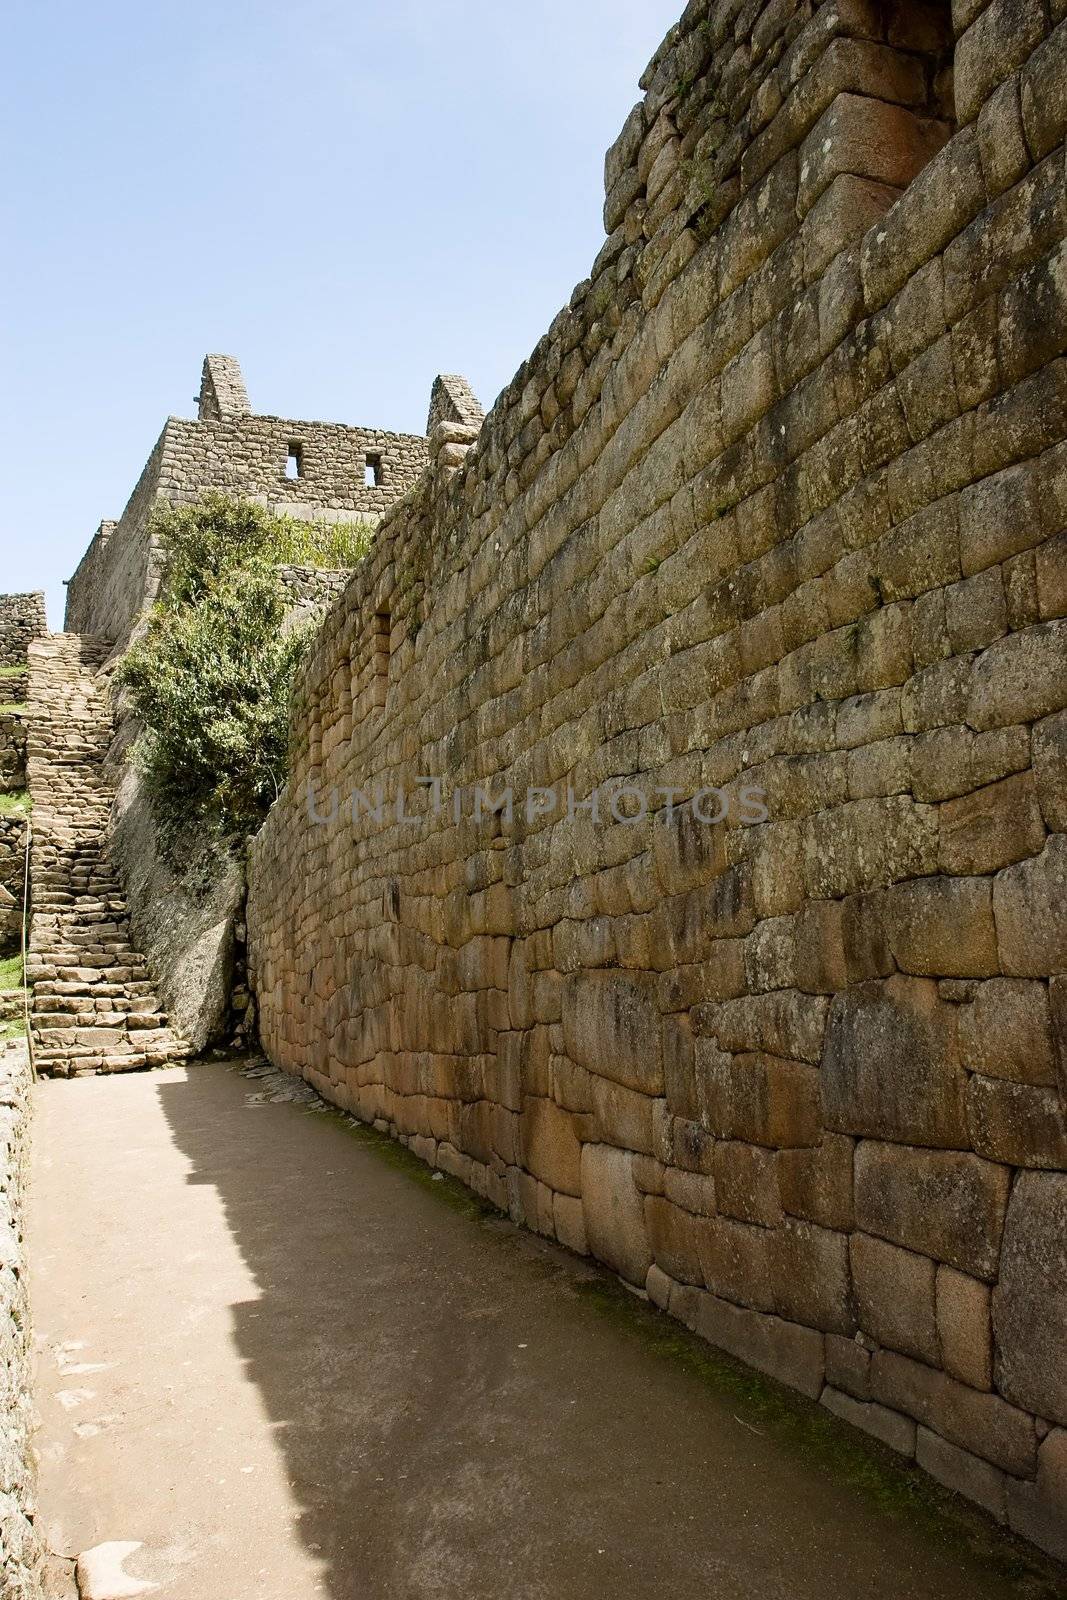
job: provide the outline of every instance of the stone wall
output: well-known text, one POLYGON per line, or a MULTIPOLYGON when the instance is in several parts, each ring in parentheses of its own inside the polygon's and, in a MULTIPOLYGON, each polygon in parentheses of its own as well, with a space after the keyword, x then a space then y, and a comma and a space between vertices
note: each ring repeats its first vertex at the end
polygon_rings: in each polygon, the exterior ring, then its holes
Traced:
POLYGON ((160 556, 148 537, 148 519, 157 498, 173 503, 193 502, 212 490, 242 496, 305 520, 377 522, 386 510, 413 485, 426 463, 426 442, 421 436, 253 414, 249 409, 238 364, 230 357, 206 357, 198 420, 169 417, 119 522, 103 522, 68 585, 65 629, 95 635, 124 646, 147 605, 155 598, 160 577, 160 556))
POLYGON ((441 418, 430 476, 384 520, 373 550, 332 610, 299 685, 293 777, 252 848, 248 933, 264 1043, 274 1060, 549 1236, 597 1257, 688 1324, 882 1438, 1040 1543, 1067 1556, 1067 1141, 1064 1106, 1067 1005, 1067 535, 1067 274, 1064 161, 1067 32, 1062 1, 962 0, 954 49, 947 5, 692 2, 642 79, 644 94, 607 159, 607 243, 478 433, 441 418), (515 814, 471 814, 476 783, 514 790, 515 814), (740 810, 716 827, 710 817, 708 789, 727 787, 740 810), (742 787, 763 790, 768 819, 745 822, 742 787))
POLYGON ((25 878, 25 856, 28 819, 24 814, 0 814, 0 958, 12 955, 21 949, 25 878))
MULTIPOLYGON (((48 632, 43 591, 25 594, 0 594, 0 670, 22 665, 26 662, 28 645, 31 640, 48 632)), ((9 698, 5 692, 0 698, 9 698)))
MULTIPOLYGON (((26 788, 26 728, 24 708, 28 690, 27 652, 30 641, 48 633, 43 592, 24 594, 0 595, 0 796, 22 791, 26 788)), ((0 811, 0 958, 15 953, 21 945, 25 873, 25 841, 28 819, 21 810, 8 814, 0 811)))
MULTIPOLYGON (((372 524, 415 483, 427 460, 427 441, 420 436, 252 414, 239 363, 232 357, 212 353, 204 359, 196 420, 169 418, 119 521, 103 521, 68 585, 65 629, 110 640, 119 657, 157 594, 163 570, 162 553, 149 534, 150 515, 157 502, 193 503, 211 490, 244 496, 308 522, 365 521, 372 524)), ((180 877, 161 853, 152 809, 130 749, 138 733, 120 696, 116 702, 116 735, 108 760, 116 791, 108 848, 126 891, 133 937, 147 958, 161 998, 175 1025, 196 1050, 229 1034, 231 989, 243 957, 236 935, 244 896, 244 864, 228 857, 196 856, 180 877)), ((292 622, 315 619, 344 586, 346 573, 287 565, 280 574, 293 599, 292 622)), ((464 379, 446 379, 451 405, 477 406, 464 379)))
POLYGON ((31 1333, 27 1298, 23 1222, 23 1205, 27 1168, 30 1107, 30 1069, 27 1048, 23 1043, 0 1045, 0 1382, 4 1391, 0 1397, 0 1592, 11 1600, 38 1600, 44 1553, 33 1521, 36 1513, 35 1470, 30 1442, 35 1420, 31 1391, 31 1333))

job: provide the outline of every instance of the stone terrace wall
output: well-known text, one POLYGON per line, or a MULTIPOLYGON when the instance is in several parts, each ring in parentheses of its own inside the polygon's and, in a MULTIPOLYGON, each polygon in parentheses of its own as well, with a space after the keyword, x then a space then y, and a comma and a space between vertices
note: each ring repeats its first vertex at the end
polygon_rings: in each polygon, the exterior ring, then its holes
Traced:
MULTIPOLYGON (((0 594, 0 669, 25 665, 29 641, 48 632, 43 591, 25 594, 0 594)), ((0 693, 0 699, 8 699, 7 693, 0 693)))
POLYGON ((13 1600, 34 1600, 39 1595, 44 1553, 33 1521, 36 1513, 36 1475, 30 1442, 35 1421, 31 1383, 32 1345, 26 1283, 23 1220, 30 1112, 30 1064, 25 1044, 0 1045, 0 1387, 0 1592, 13 1600))
POLYGON ((609 237, 593 267, 465 451, 444 422, 431 476, 385 519, 373 550, 332 610, 299 686, 293 777, 253 847, 249 928, 263 1038, 272 1058, 546 1234, 593 1254, 691 1326, 891 1443, 1037 1541, 1067 1556, 1067 1062, 1067 621, 1067 258, 1064 254, 1067 33, 1062 0, 961 0, 956 9, 954 108, 947 93, 948 17, 941 7, 692 3, 642 80, 646 93, 607 159, 609 237), (520 808, 534 785, 588 794, 613 782, 689 797, 705 785, 762 786, 769 821, 703 828, 680 802, 633 826, 520 808), (330 818, 330 795, 380 785, 391 801, 403 786, 416 821, 330 818), (481 781, 515 786, 515 818, 453 816, 448 792, 481 781), (443 778, 446 805, 432 812, 419 774, 443 778))

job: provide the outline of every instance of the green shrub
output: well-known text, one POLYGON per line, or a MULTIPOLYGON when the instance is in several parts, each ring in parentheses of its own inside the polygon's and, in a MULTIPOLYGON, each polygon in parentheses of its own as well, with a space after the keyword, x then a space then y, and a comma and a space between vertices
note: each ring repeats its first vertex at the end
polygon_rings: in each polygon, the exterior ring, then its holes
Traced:
POLYGON ((145 630, 124 657, 117 675, 145 729, 139 753, 165 846, 193 829, 232 839, 256 830, 286 777, 290 694, 294 672, 309 642, 311 627, 285 628, 290 602, 276 569, 279 563, 327 564, 327 557, 365 549, 370 533, 360 526, 321 528, 270 515, 262 506, 214 494, 195 505, 158 508, 150 528, 164 551, 164 583, 145 630))

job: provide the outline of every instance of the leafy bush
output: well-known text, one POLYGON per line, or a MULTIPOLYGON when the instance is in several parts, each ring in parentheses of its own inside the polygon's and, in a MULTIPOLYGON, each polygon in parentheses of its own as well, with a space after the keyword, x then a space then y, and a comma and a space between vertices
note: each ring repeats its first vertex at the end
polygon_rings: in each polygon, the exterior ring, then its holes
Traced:
POLYGON ((273 516, 257 504, 213 494, 193 506, 159 507, 150 527, 165 553, 161 594, 143 633, 123 658, 117 676, 145 729, 140 756, 165 846, 190 828, 232 838, 256 830, 286 776, 290 695, 294 671, 308 644, 311 629, 285 627, 290 601, 276 569, 282 561, 324 565, 326 554, 365 548, 370 532, 359 526, 320 528, 273 516))

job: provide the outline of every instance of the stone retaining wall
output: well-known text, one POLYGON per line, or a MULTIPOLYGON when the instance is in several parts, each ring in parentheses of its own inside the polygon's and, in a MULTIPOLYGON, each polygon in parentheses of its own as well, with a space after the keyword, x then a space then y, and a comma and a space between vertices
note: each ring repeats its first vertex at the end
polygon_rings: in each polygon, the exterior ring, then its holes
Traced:
MULTIPOLYGON (((43 591, 24 594, 0 594, 0 669, 19 666, 26 662, 29 642, 33 639, 44 635, 48 632, 43 591)), ((6 684, 0 679, 0 702, 15 697, 8 694, 6 684)))
POLYGON ((3 1390, 0 1400, 0 1591, 7 1600, 38 1600, 44 1553, 35 1528, 36 1500, 35 1470, 30 1442, 35 1420, 31 1391, 31 1342, 23 1234, 23 1199, 27 1165, 30 1106, 30 1072, 27 1048, 23 1043, 0 1047, 0 1384, 3 1390))
POLYGON ((25 881, 25 846, 28 817, 16 814, 0 814, 0 957, 11 955, 21 948, 22 928, 22 915, 25 881))
POLYGON ((607 158, 606 242, 591 270, 478 431, 445 418, 433 429, 431 475, 384 520, 373 550, 331 612, 299 686, 292 779, 253 846, 248 926, 263 1038, 271 1058, 546 1234, 594 1255, 709 1338, 848 1416, 1047 1547, 1067 1556, 1067 1136, 1064 1125, 1067 934, 1067 472, 1067 187, 1064 183, 1067 39, 1063 0, 963 0, 953 36, 947 5, 692 2, 641 81, 646 92, 607 158), (710 788, 763 790, 768 818, 708 826, 710 788), (331 820, 331 796, 380 788, 392 809, 331 820), (476 783, 515 791, 515 815, 471 814, 476 783))

